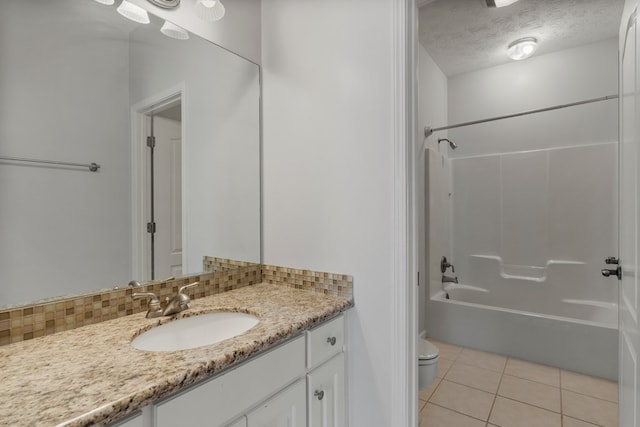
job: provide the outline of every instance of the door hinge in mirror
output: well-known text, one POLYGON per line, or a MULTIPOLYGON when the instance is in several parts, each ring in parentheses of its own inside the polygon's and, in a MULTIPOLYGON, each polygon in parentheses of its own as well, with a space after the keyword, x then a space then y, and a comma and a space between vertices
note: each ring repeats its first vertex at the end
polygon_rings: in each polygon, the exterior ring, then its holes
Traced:
POLYGON ((147 225, 147 232, 150 233, 156 233, 156 223, 154 222, 148 222, 147 225))

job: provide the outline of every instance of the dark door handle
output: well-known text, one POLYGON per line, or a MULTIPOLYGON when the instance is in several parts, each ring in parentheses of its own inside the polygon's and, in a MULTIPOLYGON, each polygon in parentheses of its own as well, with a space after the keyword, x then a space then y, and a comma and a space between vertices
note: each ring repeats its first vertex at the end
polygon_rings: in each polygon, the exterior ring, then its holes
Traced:
POLYGON ((622 269, 619 265, 616 269, 602 269, 601 272, 604 277, 609 277, 613 276, 618 278, 618 280, 621 280, 622 276, 622 269))

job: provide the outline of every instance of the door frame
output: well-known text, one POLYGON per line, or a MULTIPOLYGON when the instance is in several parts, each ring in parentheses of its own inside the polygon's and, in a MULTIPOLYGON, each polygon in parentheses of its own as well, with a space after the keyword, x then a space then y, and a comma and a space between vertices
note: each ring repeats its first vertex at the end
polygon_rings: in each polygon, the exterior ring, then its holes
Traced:
POLYGON ((146 154, 146 143, 147 129, 146 118, 148 114, 178 100, 181 100, 181 136, 182 140, 181 151, 181 164, 182 168, 181 185, 183 197, 182 204, 182 254, 183 272, 186 267, 188 237, 186 232, 188 203, 185 203, 184 196, 186 187, 186 158, 187 154, 186 111, 186 86, 184 81, 177 85, 143 99, 131 107, 131 207, 131 227, 132 269, 133 279, 140 281, 149 280, 148 276, 150 266, 149 255, 150 249, 147 238, 146 225, 148 221, 147 214, 146 185, 147 181, 145 174, 148 160, 146 154))
POLYGON ((393 42, 392 46, 393 130, 394 207, 393 212, 394 243, 393 258, 393 285, 391 291, 392 310, 391 316, 393 336, 391 360, 391 426, 418 426, 417 385, 417 354, 416 345, 418 326, 417 250, 416 227, 417 209, 415 189, 416 181, 414 147, 417 142, 416 120, 416 96, 417 84, 416 80, 417 36, 417 6, 415 0, 392 0, 392 13, 393 42))

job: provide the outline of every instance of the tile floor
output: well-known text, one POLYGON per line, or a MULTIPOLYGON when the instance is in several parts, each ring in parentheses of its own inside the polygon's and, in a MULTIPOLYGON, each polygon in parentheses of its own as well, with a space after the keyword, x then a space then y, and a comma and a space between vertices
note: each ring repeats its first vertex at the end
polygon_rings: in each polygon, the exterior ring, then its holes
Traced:
POLYGON ((440 350, 440 355, 437 378, 429 388, 419 392, 420 427, 590 427, 596 426, 617 427, 617 383, 568 371, 490 353, 482 352, 431 340, 440 350))

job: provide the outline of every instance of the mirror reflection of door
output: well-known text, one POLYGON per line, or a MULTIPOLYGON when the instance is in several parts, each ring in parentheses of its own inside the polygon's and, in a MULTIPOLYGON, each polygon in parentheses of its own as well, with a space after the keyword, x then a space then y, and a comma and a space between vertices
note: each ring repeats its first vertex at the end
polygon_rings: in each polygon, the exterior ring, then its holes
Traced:
POLYGON ((150 249, 149 253, 150 279, 161 279, 182 274, 182 226, 181 161, 181 105, 178 103, 160 111, 155 111, 147 117, 148 122, 149 136, 155 137, 155 145, 153 149, 149 148, 149 156, 153 155, 153 162, 149 162, 149 166, 153 163, 153 180, 151 180, 151 166, 147 174, 146 197, 149 202, 153 201, 154 210, 149 209, 148 222, 155 222, 155 233, 149 231, 150 249))

